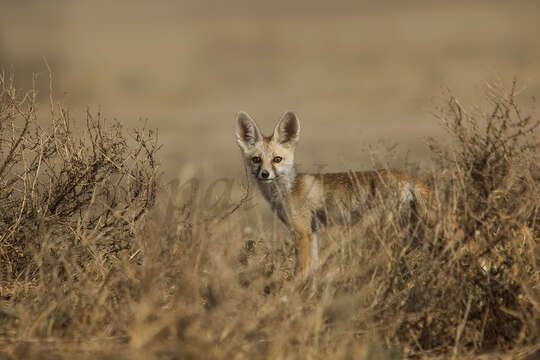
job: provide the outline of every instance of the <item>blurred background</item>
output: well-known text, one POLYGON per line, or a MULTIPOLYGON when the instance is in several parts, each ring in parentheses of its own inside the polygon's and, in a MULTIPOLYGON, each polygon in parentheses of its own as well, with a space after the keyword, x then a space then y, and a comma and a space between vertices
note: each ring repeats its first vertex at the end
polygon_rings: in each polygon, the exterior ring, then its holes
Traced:
POLYGON ((204 168, 211 177, 236 176, 241 173, 240 155, 233 136, 234 115, 239 109, 249 112, 265 132, 269 133, 280 116, 287 110, 296 110, 302 121, 302 135, 297 158, 304 168, 312 169, 314 164, 329 164, 327 171, 343 168, 366 169, 372 166, 367 147, 381 143, 398 144, 394 166, 399 168, 403 153, 412 161, 430 161, 425 141, 428 136, 443 139, 444 133, 434 117, 435 106, 447 88, 470 104, 476 104, 482 97, 482 86, 487 80, 501 79, 509 84, 514 76, 526 87, 528 98, 540 95, 540 14, 538 1, 331 1, 163 1, 0 1, 0 66, 8 72, 14 70, 19 88, 30 89, 34 72, 38 74, 40 94, 45 102, 48 97, 48 74, 43 58, 49 63, 54 75, 56 99, 69 105, 75 120, 83 123, 85 107, 121 121, 127 127, 137 126, 143 118, 161 134, 163 169, 170 178, 187 169, 204 168))

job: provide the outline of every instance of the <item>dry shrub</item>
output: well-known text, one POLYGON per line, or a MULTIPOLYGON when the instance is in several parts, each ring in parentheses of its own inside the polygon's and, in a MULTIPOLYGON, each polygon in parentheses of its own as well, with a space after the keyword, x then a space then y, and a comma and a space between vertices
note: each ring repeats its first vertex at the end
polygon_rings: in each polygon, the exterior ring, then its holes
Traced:
MULTIPOLYGON (((455 336, 428 327, 428 338, 435 336, 457 349, 461 346, 474 351, 505 348, 538 342, 540 334, 539 299, 539 237, 540 233, 539 212, 539 144, 536 134, 540 121, 531 115, 523 115, 517 103, 518 93, 516 80, 508 91, 498 82, 486 85, 486 95, 489 105, 486 111, 479 108, 469 110, 464 108, 456 98, 451 95, 447 104, 440 109, 439 116, 454 143, 448 151, 434 144, 432 148, 439 157, 441 170, 445 173, 438 185, 441 197, 449 198, 449 206, 457 218, 457 223, 464 236, 461 240, 448 244, 442 254, 440 267, 431 269, 443 284, 427 294, 433 296, 438 293, 443 299, 440 310, 452 315, 439 325, 443 329, 456 328, 455 336)), ((430 280, 437 279, 429 275, 430 280)))
POLYGON ((162 196, 154 202, 157 187, 154 137, 135 136, 129 144, 115 127, 113 135, 91 117, 76 146, 65 111, 54 110, 50 126, 35 133, 35 108, 13 95, 2 96, 2 161, 12 158, 3 175, 2 198, 7 215, 2 218, 2 263, 3 267, 0 334, 6 356, 38 358, 41 350, 65 357, 81 351, 93 357, 188 359, 312 358, 383 359, 449 357, 472 357, 481 353, 512 358, 535 356, 540 330, 539 301, 538 148, 534 134, 536 122, 518 111, 514 86, 508 94, 489 93, 495 110, 468 112, 452 97, 439 113, 454 141, 449 147, 432 147, 439 159, 439 170, 428 176, 438 202, 433 214, 406 226, 387 214, 396 212, 391 189, 366 210, 365 220, 350 228, 329 229, 321 234, 321 269, 309 280, 294 278, 294 244, 287 231, 271 217, 253 207, 252 186, 235 202, 228 201, 230 180, 224 180, 210 192, 201 179, 181 179, 160 190, 162 196), (5 119, 22 124, 6 132, 5 119), (33 114, 26 126, 24 114, 33 114))
POLYGON ((3 315, 19 324, 17 336, 74 336, 73 328, 80 329, 82 335, 99 325, 115 312, 116 306, 111 298, 96 319, 87 319, 96 313, 85 314, 89 307, 96 306, 96 294, 106 296, 100 289, 111 274, 111 258, 131 249, 134 236, 134 225, 154 204, 157 190, 156 137, 153 132, 144 129, 136 130, 127 138, 119 122, 109 123, 100 114, 94 115, 87 110, 85 126, 73 129, 73 122, 68 109, 51 101, 48 121, 42 121, 43 114, 38 111, 35 91, 20 93, 13 85, 13 78, 0 74, 0 284, 3 297, 24 307, 24 311, 4 310, 3 315))

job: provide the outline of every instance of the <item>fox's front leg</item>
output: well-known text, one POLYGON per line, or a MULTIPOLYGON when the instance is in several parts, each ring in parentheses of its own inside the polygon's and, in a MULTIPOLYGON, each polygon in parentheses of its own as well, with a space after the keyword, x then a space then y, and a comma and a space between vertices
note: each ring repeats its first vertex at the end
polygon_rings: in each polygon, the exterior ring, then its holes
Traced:
POLYGON ((313 251, 312 247, 313 241, 313 230, 311 226, 312 220, 312 215, 309 209, 303 205, 297 207, 295 202, 291 201, 290 212, 291 226, 296 244, 296 256, 297 262, 296 267, 299 271, 302 277, 306 277, 312 269, 312 257, 313 251))
POLYGON ((308 275, 310 271, 311 259, 311 251, 312 233, 311 229, 296 227, 294 230, 294 235, 296 243, 296 256, 297 262, 296 266, 300 273, 303 278, 308 275))
POLYGON ((312 231, 311 242, 311 249, 310 247, 311 255, 310 270, 313 271, 317 271, 319 267, 319 252, 318 235, 316 231, 312 231))

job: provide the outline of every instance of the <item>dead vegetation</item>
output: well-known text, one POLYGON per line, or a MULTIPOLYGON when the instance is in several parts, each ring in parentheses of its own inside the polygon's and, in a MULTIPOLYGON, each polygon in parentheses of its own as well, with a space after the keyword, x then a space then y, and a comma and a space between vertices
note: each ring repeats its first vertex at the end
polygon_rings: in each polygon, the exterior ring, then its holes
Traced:
POLYGON ((287 232, 254 210, 249 187, 244 198, 228 203, 230 181, 224 181, 207 193, 196 179, 181 179, 171 187, 159 186, 156 134, 142 129, 127 136, 119 124, 110 124, 99 114, 87 113, 85 128, 75 130, 68 110, 51 102, 49 122, 44 126, 32 92, 20 95, 6 78, 2 76, 0 110, 0 254, 1 258, 0 355, 9 358, 39 358, 48 353, 59 357, 148 358, 205 358, 226 359, 281 358, 342 359, 463 358, 476 356, 533 359, 540 350, 540 291, 539 158, 535 116, 521 113, 515 83, 507 93, 495 85, 488 88, 489 111, 465 109, 454 96, 437 112, 453 142, 447 146, 431 145, 439 164, 435 172, 426 175, 441 204, 439 213, 410 229, 385 221, 384 208, 379 219, 337 233, 331 229, 321 238, 322 268, 315 278, 304 282, 292 276, 294 248, 287 232))

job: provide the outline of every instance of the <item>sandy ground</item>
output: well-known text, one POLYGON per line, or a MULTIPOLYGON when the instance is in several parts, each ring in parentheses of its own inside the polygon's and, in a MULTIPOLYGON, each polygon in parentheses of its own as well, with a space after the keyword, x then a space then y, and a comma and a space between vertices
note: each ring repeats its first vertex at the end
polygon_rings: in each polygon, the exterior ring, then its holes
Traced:
POLYGON ((215 4, 209 1, 116 2, 28 2, 3 1, 0 7, 0 66, 7 70, 14 69, 21 89, 31 86, 31 72, 38 72, 41 95, 46 96, 47 76, 44 57, 54 71, 56 98, 71 105, 75 119, 79 122, 86 107, 118 119, 128 127, 138 124, 140 118, 147 119, 161 133, 163 167, 168 177, 203 167, 210 177, 238 176, 241 170, 238 151, 233 138, 233 115, 240 110, 248 111, 268 133, 282 113, 288 110, 296 110, 302 120, 302 137, 297 156, 304 168, 313 168, 313 164, 328 164, 327 170, 370 167, 369 145, 380 149, 394 143, 399 145, 386 159, 398 168, 405 155, 412 161, 429 161, 425 140, 429 135, 443 140, 444 134, 432 114, 445 89, 449 88, 468 103, 473 104, 480 100, 484 81, 498 79, 509 83, 515 75, 527 89, 525 100, 540 95, 540 42, 538 38, 539 9, 535 1, 421 2, 382 1, 376 5, 366 2, 278 2, 254 4, 248 1, 231 1, 215 4))

